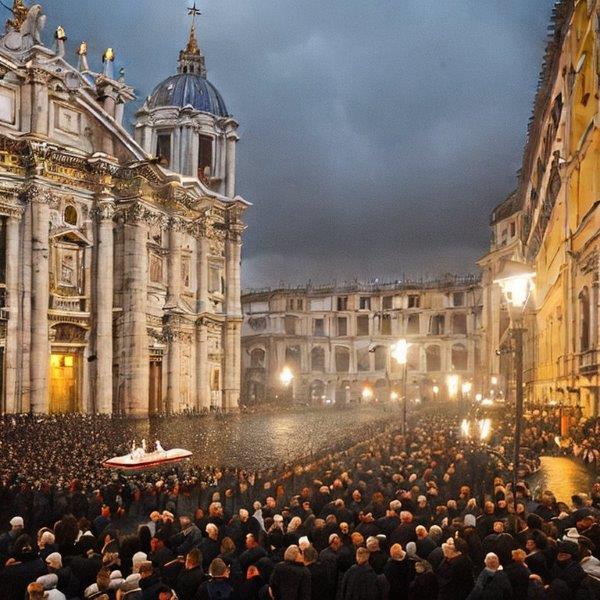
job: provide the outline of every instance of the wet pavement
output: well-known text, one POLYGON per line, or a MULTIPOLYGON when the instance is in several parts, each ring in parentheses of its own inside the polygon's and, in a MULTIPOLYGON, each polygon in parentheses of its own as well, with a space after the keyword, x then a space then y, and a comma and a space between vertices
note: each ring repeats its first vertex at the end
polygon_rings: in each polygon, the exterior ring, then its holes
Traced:
POLYGON ((145 437, 150 447, 157 438, 165 448, 180 447, 194 452, 193 463, 201 465, 235 465, 247 469, 262 469, 317 453, 348 439, 358 442, 368 437, 370 425, 386 423, 400 416, 397 406, 371 405, 340 409, 335 407, 277 414, 263 413, 247 413, 220 417, 216 415, 204 416, 182 416, 131 422, 130 440, 134 435, 138 443, 145 437))
POLYGON ((541 469, 529 479, 532 491, 537 487, 541 490, 551 490, 558 500, 571 504, 571 496, 576 493, 581 492, 589 493, 596 476, 592 470, 584 465, 581 460, 565 457, 541 457, 541 469))

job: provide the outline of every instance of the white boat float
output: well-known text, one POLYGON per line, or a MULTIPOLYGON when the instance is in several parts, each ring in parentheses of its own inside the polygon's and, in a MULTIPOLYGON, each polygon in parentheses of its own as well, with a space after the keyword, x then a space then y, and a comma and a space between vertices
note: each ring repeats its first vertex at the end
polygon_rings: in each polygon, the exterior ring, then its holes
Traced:
POLYGON ((132 445, 132 452, 126 455, 114 457, 103 462, 103 466, 110 468, 129 470, 138 470, 159 467, 164 465, 176 463, 191 457, 193 452, 179 448, 164 450, 159 441, 156 441, 156 446, 155 450, 151 452, 147 452, 145 439, 140 447, 136 447, 135 440, 132 445))

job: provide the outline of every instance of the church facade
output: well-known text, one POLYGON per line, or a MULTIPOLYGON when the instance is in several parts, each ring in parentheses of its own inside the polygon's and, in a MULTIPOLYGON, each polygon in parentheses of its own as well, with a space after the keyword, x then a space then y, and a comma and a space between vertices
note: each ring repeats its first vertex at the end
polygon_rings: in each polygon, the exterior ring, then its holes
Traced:
POLYGON ((45 18, 41 5, 25 6, 22 0, 14 0, 13 15, 0 42, 0 340, 1 412, 6 413, 98 412, 134 415, 238 407, 240 388, 240 270, 243 215, 249 204, 235 193, 235 152, 238 126, 215 87, 207 80, 204 58, 196 40, 194 23, 185 49, 180 53, 177 73, 158 85, 137 113, 133 136, 123 126, 124 106, 135 98, 122 73, 114 75, 114 53, 108 48, 97 72, 90 68, 85 41, 79 47, 77 68, 66 60, 66 32, 57 28, 52 49, 41 42, 45 18))

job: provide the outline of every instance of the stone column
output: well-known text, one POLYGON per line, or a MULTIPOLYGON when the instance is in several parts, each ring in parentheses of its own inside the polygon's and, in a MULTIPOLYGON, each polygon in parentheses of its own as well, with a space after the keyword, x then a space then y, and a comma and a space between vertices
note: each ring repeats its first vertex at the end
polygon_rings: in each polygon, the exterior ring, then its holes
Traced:
POLYGON ((176 412, 180 409, 181 389, 181 383, 180 379, 181 371, 181 336, 179 330, 179 324, 177 318, 169 317, 168 338, 167 373, 167 404, 166 408, 168 413, 176 412))
POLYGON ((147 257, 148 221, 152 216, 139 202, 129 209, 124 227, 124 268, 123 321, 123 353, 121 357, 120 374, 123 384, 123 402, 126 413, 131 415, 144 416, 148 413, 149 389, 149 362, 146 307, 147 299, 148 255, 147 257))
POLYGON ((178 308, 180 299, 181 287, 181 234, 178 229, 179 224, 176 219, 170 219, 169 224, 169 252, 167 260, 168 268, 168 289, 165 309, 171 309, 178 308))
POLYGON ((238 135, 231 131, 227 136, 226 163, 226 196, 232 199, 235 195, 235 174, 236 152, 236 144, 238 140, 238 135))
POLYGON ((241 239, 238 231, 231 230, 226 241, 226 319, 224 335, 225 346, 224 369, 224 386, 223 405, 226 410, 231 410, 237 408, 239 403, 241 376, 241 325, 242 321, 239 276, 240 272, 239 268, 241 257, 241 239))
POLYGON ((18 349, 19 323, 21 318, 18 283, 19 279, 19 224, 20 218, 16 213, 7 217, 6 230, 6 282, 7 304, 9 311, 9 318, 7 323, 5 357, 5 409, 7 413, 14 413, 18 411, 18 385, 19 353, 18 349))
POLYGON ((31 383, 31 411, 35 413, 48 413, 49 369, 48 302, 49 304, 49 204, 52 194, 47 190, 36 187, 29 190, 32 213, 32 249, 31 310, 31 361, 30 365, 31 383))
POLYGON ((197 323, 196 328, 196 373, 197 395, 196 406, 200 409, 204 409, 209 410, 211 402, 210 387, 208 365, 208 330, 204 319, 200 318, 197 323))
POLYGON ((114 202, 111 196, 101 195, 97 201, 98 233, 96 248, 97 255, 96 268, 96 346, 95 350, 96 360, 95 400, 94 405, 96 411, 105 414, 111 413, 113 404, 113 292, 114 285, 113 274, 114 269, 113 254, 113 228, 114 202))
POLYGON ((46 137, 48 133, 49 117, 49 104, 47 84, 50 76, 47 72, 39 69, 31 69, 30 74, 31 88, 31 132, 39 136, 46 137))

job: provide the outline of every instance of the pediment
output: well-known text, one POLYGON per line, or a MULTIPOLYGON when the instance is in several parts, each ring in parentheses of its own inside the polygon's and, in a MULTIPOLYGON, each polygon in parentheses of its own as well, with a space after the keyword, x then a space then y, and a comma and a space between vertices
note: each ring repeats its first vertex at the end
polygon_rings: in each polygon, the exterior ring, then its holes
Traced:
POLYGON ((91 246, 92 242, 78 229, 65 226, 60 226, 50 231, 49 235, 50 239, 61 240, 83 246, 91 246))

